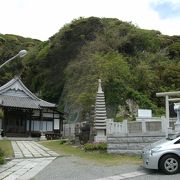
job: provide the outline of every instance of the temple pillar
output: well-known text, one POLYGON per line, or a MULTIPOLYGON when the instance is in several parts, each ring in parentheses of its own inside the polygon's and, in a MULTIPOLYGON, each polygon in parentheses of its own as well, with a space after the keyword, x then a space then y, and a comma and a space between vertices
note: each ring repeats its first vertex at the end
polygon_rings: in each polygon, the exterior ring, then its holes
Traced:
POLYGON ((32 126, 31 128, 32 124, 31 126, 32 122, 32 118, 33 110, 31 110, 29 116, 29 131, 28 135, 30 138, 31 134, 31 130, 32 126))
POLYGON ((47 139, 43 131, 43 111, 41 108, 40 113, 40 140, 47 140, 47 139))

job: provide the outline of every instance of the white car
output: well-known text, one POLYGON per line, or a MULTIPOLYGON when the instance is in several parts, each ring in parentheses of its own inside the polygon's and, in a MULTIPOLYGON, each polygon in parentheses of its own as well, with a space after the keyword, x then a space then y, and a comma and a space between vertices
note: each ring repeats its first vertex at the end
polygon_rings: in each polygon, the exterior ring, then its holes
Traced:
POLYGON ((180 137, 170 140, 171 139, 163 139, 143 149, 142 153, 143 165, 145 168, 152 169, 159 169, 163 171, 164 173, 169 174, 174 174, 179 172, 180 170, 180 137))

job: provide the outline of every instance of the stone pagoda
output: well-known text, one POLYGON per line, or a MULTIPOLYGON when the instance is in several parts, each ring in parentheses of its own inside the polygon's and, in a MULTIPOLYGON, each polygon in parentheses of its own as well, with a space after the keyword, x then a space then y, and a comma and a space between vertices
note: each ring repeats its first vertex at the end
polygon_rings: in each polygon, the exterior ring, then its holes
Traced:
POLYGON ((107 119, 106 112, 106 107, 105 103, 104 92, 103 93, 101 85, 101 81, 99 78, 99 82, 98 91, 96 96, 95 111, 94 124, 94 128, 96 131, 96 135, 94 139, 95 142, 103 142, 101 141, 105 142, 106 140, 106 117, 107 119))

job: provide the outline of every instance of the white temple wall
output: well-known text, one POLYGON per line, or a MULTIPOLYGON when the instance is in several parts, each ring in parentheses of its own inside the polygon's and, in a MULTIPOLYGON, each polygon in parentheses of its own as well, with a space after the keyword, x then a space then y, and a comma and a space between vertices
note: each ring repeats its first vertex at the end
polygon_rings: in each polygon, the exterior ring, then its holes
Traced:
POLYGON ((54 129, 57 130, 59 129, 60 124, 59 119, 54 119, 54 129))
MULTIPOLYGON (((40 116, 40 111, 38 110, 34 110, 33 113, 33 118, 34 118, 36 119, 32 119, 31 124, 31 131, 41 131, 46 132, 55 130, 59 130, 60 128, 60 118, 58 113, 54 113, 53 115, 53 111, 48 109, 44 109, 43 112, 43 118, 44 118, 42 122, 40 121, 42 120, 38 120, 40 116)), ((29 120, 27 120, 27 123, 26 128, 28 132, 29 130, 29 120)))
POLYGON ((43 113, 43 117, 52 118, 53 118, 53 114, 51 113, 43 113))
POLYGON ((40 111, 38 110, 34 110, 33 112, 33 116, 40 116, 40 111))

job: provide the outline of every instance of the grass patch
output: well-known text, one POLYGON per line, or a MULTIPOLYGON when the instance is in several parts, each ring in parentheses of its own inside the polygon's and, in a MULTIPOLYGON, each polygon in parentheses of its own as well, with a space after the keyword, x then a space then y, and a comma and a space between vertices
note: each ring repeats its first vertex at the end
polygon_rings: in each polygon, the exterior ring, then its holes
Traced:
POLYGON ((106 165, 111 165, 128 164, 141 164, 142 162, 139 156, 118 155, 114 154, 109 154, 105 152, 90 151, 85 152, 85 151, 77 147, 67 144, 60 144, 60 143, 59 139, 58 141, 46 141, 40 142, 41 144, 54 151, 60 154, 61 155, 72 155, 80 157, 91 161, 95 163, 106 165))
POLYGON ((0 147, 0 164, 4 164, 5 160, 4 159, 4 153, 1 149, 0 147))
POLYGON ((107 143, 105 142, 102 142, 98 143, 87 143, 83 145, 84 150, 87 151, 107 151, 107 143))
POLYGON ((1 148, 4 153, 5 158, 9 158, 13 157, 13 150, 11 145, 11 141, 5 140, 0 140, 0 150, 1 148))

